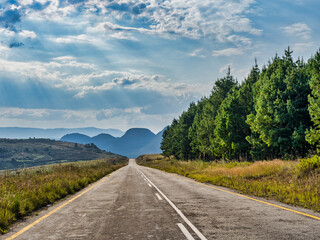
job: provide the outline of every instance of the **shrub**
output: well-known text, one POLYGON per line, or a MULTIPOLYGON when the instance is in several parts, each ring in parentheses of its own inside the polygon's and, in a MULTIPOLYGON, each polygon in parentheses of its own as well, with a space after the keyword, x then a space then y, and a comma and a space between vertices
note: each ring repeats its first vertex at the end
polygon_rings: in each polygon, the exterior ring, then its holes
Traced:
POLYGON ((313 172, 320 167, 320 157, 317 155, 316 155, 311 158, 307 158, 303 159, 300 160, 298 166, 298 170, 300 175, 308 175, 313 172))

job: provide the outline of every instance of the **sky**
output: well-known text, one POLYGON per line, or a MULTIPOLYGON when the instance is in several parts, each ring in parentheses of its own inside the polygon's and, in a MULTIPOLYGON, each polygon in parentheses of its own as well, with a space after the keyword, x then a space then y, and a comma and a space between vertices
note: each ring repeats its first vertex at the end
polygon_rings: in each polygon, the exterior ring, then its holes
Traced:
POLYGON ((124 131, 133 127, 145 127, 155 132, 160 131, 187 108, 191 102, 209 95, 215 81, 224 76, 230 65, 232 75, 240 82, 246 77, 253 65, 256 58, 260 67, 264 65, 277 54, 282 55, 289 45, 294 52, 294 57, 310 58, 320 48, 320 1, 316 0, 141 0, 52 0, 0 0, 0 127, 37 127, 41 128, 70 127, 85 127, 116 128, 124 131))

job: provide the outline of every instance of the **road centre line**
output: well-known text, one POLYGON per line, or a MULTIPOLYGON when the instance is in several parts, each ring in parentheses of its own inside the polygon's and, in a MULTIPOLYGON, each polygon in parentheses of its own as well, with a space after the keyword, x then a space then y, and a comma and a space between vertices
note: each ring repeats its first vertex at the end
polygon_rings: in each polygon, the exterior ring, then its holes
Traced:
POLYGON ((178 226, 185 236, 186 236, 187 240, 194 240, 194 238, 192 236, 182 223, 177 223, 178 226))
POLYGON ((162 200, 161 196, 157 193, 155 193, 158 199, 161 200, 162 200))
POLYGON ((64 207, 75 200, 83 195, 95 187, 101 184, 108 179, 112 174, 116 172, 117 171, 115 171, 110 174, 106 176, 90 187, 84 191, 66 202, 60 206, 54 209, 45 215, 35 221, 22 229, 16 233, 9 237, 4 240, 12 240, 16 238, 34 226, 50 216, 51 215, 64 207))
POLYGON ((201 240, 208 240, 203 235, 189 220, 172 202, 159 188, 150 181, 140 169, 136 168, 139 172, 143 174, 143 175, 149 182, 162 196, 180 216, 185 222, 197 235, 201 240))
POLYGON ((261 203, 272 206, 277 208, 295 213, 301 215, 318 220, 320 220, 320 217, 319 217, 305 213, 291 209, 274 204, 264 201, 257 199, 244 195, 236 193, 231 191, 225 190, 215 186, 199 182, 193 179, 187 178, 189 177, 185 177, 172 173, 170 173, 159 170, 160 171, 171 175, 176 177, 181 178, 187 181, 202 185, 213 189, 231 194, 245 198, 261 203))

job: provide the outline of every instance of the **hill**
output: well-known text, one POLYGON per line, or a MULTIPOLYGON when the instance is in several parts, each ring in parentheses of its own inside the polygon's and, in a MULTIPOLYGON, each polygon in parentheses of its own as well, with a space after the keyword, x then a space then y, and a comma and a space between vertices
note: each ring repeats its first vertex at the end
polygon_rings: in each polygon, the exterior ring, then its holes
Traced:
POLYGON ((93 144, 82 145, 82 144, 58 141, 46 139, 0 139, 0 170, 9 169, 13 169, 25 167, 30 167, 49 164, 80 161, 107 158, 117 158, 122 156, 104 151, 98 148, 93 144))
POLYGON ((63 136, 70 133, 77 133, 84 134, 88 136, 95 136, 101 133, 109 134, 115 137, 120 137, 125 133, 117 129, 103 129, 91 127, 83 128, 54 128, 50 129, 34 128, 9 127, 0 127, 0 138, 20 139, 37 138, 46 138, 59 140, 63 136))
POLYGON ((60 141, 65 141, 69 142, 86 144, 93 143, 102 149, 108 151, 112 152, 129 157, 130 158, 135 158, 143 154, 159 153, 161 152, 160 145, 162 138, 163 130, 157 134, 155 134, 148 129, 144 128, 132 128, 127 131, 122 137, 114 137, 108 134, 101 134, 97 136, 93 137, 89 137, 85 135, 81 134, 69 134, 62 137, 60 141))

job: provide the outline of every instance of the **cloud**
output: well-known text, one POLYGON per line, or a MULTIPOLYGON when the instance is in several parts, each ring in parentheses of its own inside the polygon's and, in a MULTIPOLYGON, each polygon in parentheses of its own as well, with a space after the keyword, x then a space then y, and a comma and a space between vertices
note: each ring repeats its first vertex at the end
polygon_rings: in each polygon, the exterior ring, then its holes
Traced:
POLYGON ((296 53, 302 53, 306 51, 306 49, 308 49, 314 46, 315 44, 312 42, 308 43, 296 43, 292 45, 292 50, 296 53))
POLYGON ((36 126, 42 128, 47 128, 60 127, 67 128, 95 126, 102 128, 106 128, 106 126, 111 126, 125 131, 126 130, 133 127, 142 127, 150 129, 156 133, 160 131, 164 126, 169 125, 174 117, 177 117, 176 114, 164 114, 152 115, 141 112, 141 108, 125 108, 127 109, 112 108, 100 110, 76 110, 78 111, 67 109, 61 110, 41 108, 42 109, 26 108, 0 108, 0 126, 17 126, 17 124, 22 127, 32 127, 36 126))
POLYGON ((302 39, 309 40, 311 37, 312 31, 310 27, 307 24, 303 23, 299 22, 301 23, 297 23, 287 26, 280 28, 283 29, 288 35, 293 36, 299 37, 302 39))
POLYGON ((89 79, 84 85, 80 86, 79 85, 73 86, 75 90, 79 91, 76 96, 82 98, 87 95, 93 93, 97 94, 100 92, 104 92, 112 90, 119 91, 135 92, 144 91, 156 93, 162 96, 168 96, 186 99, 192 96, 201 96, 208 86, 200 84, 193 84, 179 83, 173 82, 161 75, 156 75, 150 76, 142 74, 135 74, 128 72, 118 72, 117 75, 122 77, 115 77, 110 81, 97 85, 89 85, 93 83, 89 79))
POLYGON ((226 64, 219 69, 219 73, 221 73, 225 74, 229 68, 231 68, 233 64, 231 63, 227 63, 229 64, 226 64))
POLYGON ((116 39, 125 40, 138 41, 138 39, 130 34, 131 33, 118 32, 116 32, 110 35, 109 36, 116 39))
POLYGON ((111 32, 122 32, 124 31, 129 32, 144 33, 148 33, 152 34, 157 33, 153 30, 148 29, 144 28, 130 27, 123 26, 109 22, 104 22, 106 23, 100 23, 94 28, 89 29, 95 31, 99 32, 104 29, 105 30, 111 32))
POLYGON ((205 49, 201 48, 197 48, 199 49, 196 49, 192 52, 187 55, 189 56, 194 57, 198 57, 203 58, 206 56, 203 54, 203 50, 205 49))
POLYGON ((24 38, 29 38, 33 39, 37 37, 36 33, 33 31, 23 30, 21 31, 17 34, 24 38))
POLYGON ((100 111, 96 114, 96 119, 99 121, 106 119, 108 119, 118 117, 131 116, 143 113, 141 111, 142 108, 140 107, 136 107, 134 108, 126 108, 122 109, 120 108, 116 108, 104 109, 100 111))
POLYGON ((236 48, 226 48, 228 49, 218 50, 214 50, 212 55, 215 56, 228 56, 226 57, 237 55, 242 55, 244 53, 242 49, 236 48))
POLYGON ((86 44, 91 42, 92 38, 85 34, 80 34, 82 35, 72 35, 61 37, 55 38, 55 37, 50 39, 53 41, 59 43, 71 44, 78 43, 84 43, 86 44))
MULTIPOLYGON (((262 30, 252 26, 252 22, 246 15, 256 1, 250 0, 241 1, 231 0, 226 2, 221 0, 213 1, 209 0, 201 1, 196 0, 186 1, 174 1, 170 0, 162 1, 156 1, 150 0, 142 1, 137 0, 133 1, 110 2, 105 5, 105 9, 100 10, 106 12, 109 17, 109 21, 104 22, 104 30, 116 32, 134 32, 144 34, 157 34, 166 38, 169 36, 180 36, 194 39, 198 39, 206 37, 215 39, 221 42, 230 42, 240 44, 251 41, 248 37, 241 36, 242 33, 253 35, 261 35, 262 30), (118 24, 113 20, 117 20, 118 24)), ((87 5, 91 10, 93 4, 89 1, 87 5)), ((101 30, 101 23, 98 23, 96 27, 101 30)))
POLYGON ((194 101, 200 97, 207 91, 208 87, 206 84, 191 84, 175 82, 162 75, 149 75, 136 71, 101 71, 96 65, 89 63, 81 62, 75 57, 67 55, 53 58, 48 62, 25 62, 11 61, 0 59, 0 70, 1 74, 0 85, 0 107, 39 108, 44 108, 59 109, 64 108, 78 110, 82 109, 131 108, 142 108, 142 111, 147 114, 157 114, 160 112, 163 114, 172 113, 177 110, 183 110, 186 102, 194 101))

